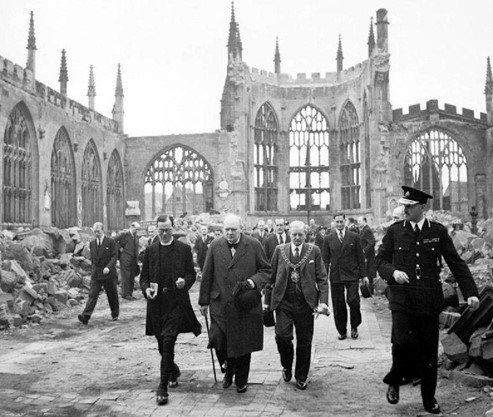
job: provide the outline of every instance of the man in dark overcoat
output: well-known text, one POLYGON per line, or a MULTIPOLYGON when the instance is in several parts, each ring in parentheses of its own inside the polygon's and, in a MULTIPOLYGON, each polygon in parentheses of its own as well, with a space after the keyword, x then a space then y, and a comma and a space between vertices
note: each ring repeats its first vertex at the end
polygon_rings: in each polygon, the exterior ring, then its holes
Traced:
POLYGON ((189 291, 195 281, 196 277, 191 249, 189 245, 173 238, 173 217, 162 214, 157 220, 157 232, 160 240, 146 248, 144 255, 142 271, 140 277, 140 285, 147 302, 146 335, 155 336, 158 343, 158 348, 161 355, 160 380, 156 398, 159 405, 166 404, 168 400, 168 384, 172 388, 177 386, 180 370, 174 361, 174 350, 177 337, 179 333, 192 332, 197 336, 201 331, 201 326, 196 317, 190 302, 189 291))
POLYGON ((421 393, 423 405, 426 411, 433 414, 441 414, 441 409, 435 397, 437 378, 437 355, 439 336, 439 314, 443 306, 443 293, 439 274, 442 266, 442 256, 457 281, 464 296, 473 311, 479 306, 478 291, 472 276, 465 262, 460 258, 446 229, 443 225, 425 218, 424 213, 427 202, 432 196, 411 187, 403 186, 404 195, 398 202, 404 206, 404 220, 396 222, 389 227, 383 239, 376 258, 376 263, 379 274, 388 283, 387 295, 392 316, 392 368, 383 380, 388 386, 386 397, 391 404, 396 404, 399 400, 399 387, 404 377, 415 374, 417 369, 421 382, 421 393))
POLYGON ((120 276, 121 278, 121 294, 123 299, 130 300, 134 300, 133 294, 135 277, 139 274, 138 258, 139 252, 139 239, 137 235, 137 230, 140 226, 138 222, 133 222, 128 230, 124 231, 118 235, 115 239, 119 247, 120 276))
POLYGON ((290 237, 285 231, 284 219, 280 218, 275 219, 275 233, 268 235, 265 239, 263 243, 264 250, 268 260, 270 261, 277 245, 291 242, 290 241, 290 237))
POLYGON ((285 382, 289 382, 292 377, 292 368, 294 356, 293 337, 293 326, 296 331, 296 358, 295 373, 296 387, 301 390, 306 389, 311 357, 311 351, 314 327, 314 313, 322 313, 328 315, 328 285, 326 272, 319 247, 311 243, 305 243, 306 236, 304 223, 300 221, 293 221, 290 225, 290 231, 291 243, 276 246, 272 260, 272 273, 266 289, 265 308, 276 312, 275 334, 282 367, 282 377, 285 382))
POLYGON ((119 312, 119 304, 117 286, 117 273, 116 268, 117 256, 117 246, 115 241, 109 237, 105 236, 102 222, 96 222, 93 227, 96 238, 89 243, 91 258, 91 278, 90 287, 87 304, 82 313, 78 315, 79 321, 87 325, 90 318, 96 306, 101 289, 104 288, 107 296, 113 321, 118 320, 119 312))
POLYGON ((207 252, 210 244, 213 239, 208 233, 208 228, 205 224, 200 227, 200 233, 197 237, 194 244, 194 250, 196 254, 197 258, 197 263, 201 271, 204 265, 207 252))
POLYGON ((375 251, 375 239, 374 234, 372 230, 368 224, 366 217, 360 216, 357 221, 358 223, 360 240, 362 249, 365 257, 366 263, 366 275, 368 276, 369 282, 370 293, 373 294, 373 282, 376 276, 375 251))
POLYGON ((323 257, 329 275, 335 325, 339 335, 339 340, 347 339, 347 325, 348 317, 346 303, 349 307, 351 331, 351 336, 354 340, 359 337, 358 328, 362 321, 360 308, 359 281, 361 280, 368 286, 368 280, 366 273, 365 261, 358 234, 352 232, 345 227, 345 216, 343 212, 334 214, 335 230, 331 232, 324 238, 323 257))
POLYGON ((257 239, 244 235, 241 231, 241 220, 238 216, 230 214, 224 218, 224 225, 225 236, 217 238, 210 244, 202 274, 199 298, 202 313, 205 317, 210 309, 211 320, 209 348, 215 348, 218 359, 225 374, 223 381, 223 388, 227 388, 232 384, 234 375, 237 390, 240 394, 246 392, 252 352, 263 350, 263 315, 261 299, 261 292, 270 276, 271 268, 260 243, 257 239), (249 289, 254 297, 258 297, 258 303, 250 308, 246 308, 235 301, 233 292, 240 287, 249 289))

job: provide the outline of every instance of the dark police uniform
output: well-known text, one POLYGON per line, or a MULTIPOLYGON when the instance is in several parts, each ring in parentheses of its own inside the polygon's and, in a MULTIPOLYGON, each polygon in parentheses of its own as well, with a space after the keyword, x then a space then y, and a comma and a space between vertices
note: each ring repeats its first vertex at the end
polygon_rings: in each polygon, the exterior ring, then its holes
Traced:
POLYGON ((439 275, 442 265, 441 261, 443 257, 457 281, 465 299, 472 296, 478 296, 478 291, 468 267, 458 254, 445 227, 439 223, 425 219, 421 230, 418 235, 413 229, 409 221, 399 221, 390 226, 380 246, 376 260, 378 272, 388 284, 387 295, 392 316, 392 350, 393 362, 391 370, 384 378, 384 382, 390 385, 400 385, 402 378, 418 371, 422 379, 421 392, 424 405, 431 404, 434 400, 437 378, 438 322, 438 317, 443 305, 443 294, 439 275), (398 284, 392 276, 395 270, 405 271, 409 278, 409 284, 398 284))

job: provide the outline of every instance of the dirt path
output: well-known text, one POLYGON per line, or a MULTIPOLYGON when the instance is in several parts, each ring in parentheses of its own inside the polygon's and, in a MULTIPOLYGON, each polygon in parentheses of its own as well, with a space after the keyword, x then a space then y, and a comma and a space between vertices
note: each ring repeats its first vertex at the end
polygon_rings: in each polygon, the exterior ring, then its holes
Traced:
MULTIPOLYGON (((144 337, 145 301, 139 293, 136 301, 121 300, 121 320, 112 323, 105 295, 101 297, 97 309, 87 327, 76 321, 80 309, 66 310, 64 314, 44 321, 40 326, 0 333, 0 416, 163 416, 167 415, 212 416, 416 416, 422 411, 418 387, 406 386, 402 388, 400 405, 392 406, 385 402, 385 387, 380 381, 390 365, 390 315, 381 301, 363 301, 363 322, 358 340, 337 341, 332 317, 321 317, 316 322, 310 383, 307 391, 296 390, 293 383, 286 384, 281 379, 279 361, 272 328, 266 328, 264 350, 253 354, 249 390, 241 396, 232 388, 224 390, 214 382, 203 319, 204 333, 198 337, 189 334, 178 337, 176 359, 182 370, 179 387, 170 391, 170 403, 165 407, 156 407, 154 396, 159 377, 159 358, 154 337, 144 337)), ((447 415, 479 417, 490 408, 490 397, 479 389, 457 386, 445 379, 439 379, 438 399, 447 415), (469 403, 464 400, 471 397, 478 397, 469 403)), ((192 303, 196 307, 197 291, 196 285, 192 291, 192 303)))

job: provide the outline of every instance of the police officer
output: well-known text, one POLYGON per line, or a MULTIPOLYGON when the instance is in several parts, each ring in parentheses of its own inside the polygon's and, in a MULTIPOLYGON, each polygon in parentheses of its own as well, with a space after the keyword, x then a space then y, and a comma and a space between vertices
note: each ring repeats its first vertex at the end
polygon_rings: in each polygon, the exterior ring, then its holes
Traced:
POLYGON ((411 187, 403 186, 404 195, 398 202, 404 206, 404 220, 398 221, 389 227, 380 246, 376 260, 378 272, 388 283, 387 295, 392 316, 392 368, 383 380, 388 386, 386 397, 389 403, 397 404, 399 400, 399 387, 403 378, 411 375, 413 370, 417 370, 421 379, 421 395, 425 410, 433 414, 441 414, 441 409, 435 398, 437 378, 437 357, 439 334, 438 318, 443 304, 443 294, 439 275, 442 265, 441 261, 443 257, 457 281, 470 309, 475 310, 479 307, 478 291, 468 267, 458 254, 446 229, 443 225, 425 218, 424 213, 427 201, 432 196, 411 187))

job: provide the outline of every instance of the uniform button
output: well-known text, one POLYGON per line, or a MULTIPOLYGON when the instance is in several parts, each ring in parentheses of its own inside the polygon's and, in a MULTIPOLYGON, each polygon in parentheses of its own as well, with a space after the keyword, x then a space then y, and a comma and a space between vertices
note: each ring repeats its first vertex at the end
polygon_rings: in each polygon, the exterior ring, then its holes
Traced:
POLYGON ((415 255, 418 257, 421 255, 418 253, 415 255))
POLYGON ((417 242, 417 246, 418 245, 421 243, 417 242))

